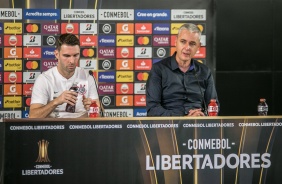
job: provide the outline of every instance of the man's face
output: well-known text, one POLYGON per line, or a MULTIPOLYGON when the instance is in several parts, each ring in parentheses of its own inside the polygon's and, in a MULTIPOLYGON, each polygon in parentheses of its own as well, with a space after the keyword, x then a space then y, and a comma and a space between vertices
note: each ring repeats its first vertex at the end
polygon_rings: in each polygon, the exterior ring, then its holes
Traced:
POLYGON ((55 51, 55 56, 58 60, 58 68, 59 72, 63 75, 66 75, 73 74, 78 63, 80 56, 80 49, 78 45, 72 46, 63 44, 60 51, 56 50, 55 51))
POLYGON ((183 29, 178 36, 175 43, 177 54, 176 53, 176 58, 177 62, 183 62, 190 61, 194 56, 199 49, 200 47, 200 40, 199 35, 198 33, 194 33, 188 30, 184 29, 183 29))

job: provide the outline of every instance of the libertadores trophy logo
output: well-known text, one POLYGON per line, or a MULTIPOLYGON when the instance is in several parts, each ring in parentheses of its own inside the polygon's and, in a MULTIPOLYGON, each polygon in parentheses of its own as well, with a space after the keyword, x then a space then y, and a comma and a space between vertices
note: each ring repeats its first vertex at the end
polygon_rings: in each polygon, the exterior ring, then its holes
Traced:
POLYGON ((37 160, 35 161, 38 162, 50 162, 49 158, 48 157, 48 148, 49 142, 46 140, 43 139, 39 141, 38 144, 39 151, 37 160))

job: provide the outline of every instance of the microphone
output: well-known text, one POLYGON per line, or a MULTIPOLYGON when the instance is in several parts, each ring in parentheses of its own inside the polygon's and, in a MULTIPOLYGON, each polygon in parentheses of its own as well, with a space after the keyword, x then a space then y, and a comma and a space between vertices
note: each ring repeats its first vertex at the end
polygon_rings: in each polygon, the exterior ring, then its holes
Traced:
MULTIPOLYGON (((98 85, 96 80, 93 74, 93 71, 91 70, 89 70, 89 75, 91 75, 94 79, 94 81, 95 83, 98 96, 98 99, 100 95, 99 94, 98 85)), ((101 108, 100 115, 102 117, 104 117, 105 112, 104 114, 105 111, 102 103, 99 98, 100 106, 100 110, 101 108)))
POLYGON ((198 86, 200 91, 203 102, 204 108, 203 110, 205 115, 208 116, 207 107, 205 100, 204 95, 199 82, 198 76, 194 68, 193 73, 197 81, 198 86))

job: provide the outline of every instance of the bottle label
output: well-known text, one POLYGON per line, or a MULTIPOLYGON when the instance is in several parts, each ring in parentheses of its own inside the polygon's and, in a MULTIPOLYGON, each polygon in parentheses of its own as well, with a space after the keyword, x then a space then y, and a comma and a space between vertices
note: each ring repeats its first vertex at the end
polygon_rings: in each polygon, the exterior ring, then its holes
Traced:
POLYGON ((208 112, 218 112, 218 106, 208 106, 208 112))
POLYGON ((89 113, 99 113, 99 107, 90 107, 89 109, 89 113))
POLYGON ((266 111, 267 112, 268 111, 268 107, 266 106, 260 106, 259 104, 258 108, 258 112, 265 112, 266 111))

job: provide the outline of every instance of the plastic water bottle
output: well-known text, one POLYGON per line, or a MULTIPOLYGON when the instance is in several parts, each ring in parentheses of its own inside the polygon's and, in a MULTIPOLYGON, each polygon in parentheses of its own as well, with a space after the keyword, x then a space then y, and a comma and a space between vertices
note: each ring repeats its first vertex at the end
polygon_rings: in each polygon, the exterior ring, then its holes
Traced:
POLYGON ((257 109, 258 111, 258 115, 261 116, 267 116, 268 110, 268 106, 266 102, 266 99, 262 98, 261 98, 257 108, 259 109, 257 109))
POLYGON ((211 116, 217 116, 218 114, 218 106, 216 102, 216 99, 211 99, 209 104, 208 107, 208 115, 211 116))
MULTIPOLYGON (((74 113, 75 111, 75 107, 77 106, 68 104, 67 103, 65 111, 67 112, 74 113)), ((75 85, 73 85, 69 90, 71 91, 78 92, 78 87, 75 85)))
POLYGON ((90 106, 88 113, 88 116, 91 118, 95 118, 99 116, 99 108, 96 102, 97 101, 93 101, 90 106))

